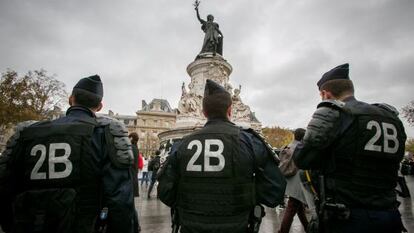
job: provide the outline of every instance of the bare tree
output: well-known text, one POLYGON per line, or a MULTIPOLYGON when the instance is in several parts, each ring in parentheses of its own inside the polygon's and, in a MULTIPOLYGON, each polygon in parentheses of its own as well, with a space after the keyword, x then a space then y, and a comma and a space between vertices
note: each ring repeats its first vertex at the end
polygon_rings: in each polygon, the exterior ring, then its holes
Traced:
POLYGON ((402 108, 402 116, 407 119, 408 123, 412 126, 414 126, 414 101, 411 101, 409 104, 402 108))

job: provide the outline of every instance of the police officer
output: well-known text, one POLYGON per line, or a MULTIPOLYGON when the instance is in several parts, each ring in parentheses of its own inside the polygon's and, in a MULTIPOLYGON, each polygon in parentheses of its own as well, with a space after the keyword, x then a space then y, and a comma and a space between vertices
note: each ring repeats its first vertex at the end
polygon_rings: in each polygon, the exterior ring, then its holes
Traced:
POLYGON ((353 83, 349 78, 349 64, 343 64, 325 73, 317 84, 323 101, 319 104, 308 125, 303 144, 299 144, 294 153, 294 161, 299 168, 317 170, 322 174, 319 178, 320 205, 319 210, 322 232, 385 233, 401 232, 402 224, 394 189, 397 181, 399 164, 404 154, 406 135, 396 109, 388 104, 368 104, 355 99, 353 83))
POLYGON ((162 202, 173 208, 178 215, 178 222, 181 226, 181 233, 202 232, 221 232, 244 233, 255 224, 248 218, 256 204, 263 204, 270 207, 274 207, 282 202, 286 183, 271 150, 254 131, 241 129, 229 121, 231 110, 231 98, 229 93, 219 84, 207 79, 205 87, 203 102, 203 113, 207 118, 207 122, 203 128, 183 138, 181 142, 174 145, 165 163, 162 167, 158 179, 159 183, 158 190, 162 202))
POLYGON ((0 190, 9 190, 0 210, 5 215, 12 216, 9 222, 2 222, 3 229, 7 232, 103 232, 118 232, 133 233, 136 220, 134 205, 132 178, 130 169, 133 159, 131 148, 125 127, 121 122, 107 118, 97 118, 95 114, 102 108, 103 87, 99 75, 94 75, 80 80, 74 87, 69 100, 70 107, 67 111, 65 116, 52 121, 28 122, 18 125, 16 132, 8 142, 5 159, 0 164, 1 175, 0 190), (10 211, 13 207, 13 215, 10 211))

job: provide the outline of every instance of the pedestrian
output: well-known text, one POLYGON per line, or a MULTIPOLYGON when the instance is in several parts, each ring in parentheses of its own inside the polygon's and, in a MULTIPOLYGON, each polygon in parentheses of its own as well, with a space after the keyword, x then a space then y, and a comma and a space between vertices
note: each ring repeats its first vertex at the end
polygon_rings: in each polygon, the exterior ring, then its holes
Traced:
POLYGON ((319 199, 319 228, 320 232, 346 233, 350 232, 355 233, 401 233, 403 227, 396 197, 395 187, 397 182, 399 165, 404 153, 406 137, 403 125, 398 117, 398 111, 392 106, 385 104, 370 104, 357 100, 354 96, 354 86, 349 77, 349 64, 343 64, 325 73, 317 84, 322 100, 307 127, 303 142, 298 144, 294 153, 295 164, 302 169, 312 169, 320 174, 318 182, 319 199))
POLYGON ((135 214, 132 179, 130 169, 133 162, 131 147, 125 126, 121 122, 108 118, 99 118, 94 114, 102 109, 103 86, 99 75, 94 75, 80 80, 74 87, 69 100, 70 107, 64 116, 53 121, 27 122, 18 125, 15 133, 8 142, 4 157, 5 163, 0 163, 1 176, 0 180, 1 200, 0 210, 2 216, 8 216, 6 221, 1 222, 2 227, 5 232, 61 232, 91 232, 91 229, 106 228, 108 232, 137 232, 134 228, 135 214))
POLYGON ((138 178, 139 154, 139 150, 137 145, 139 138, 137 133, 133 132, 132 134, 131 132, 128 136, 131 142, 133 157, 134 155, 134 164, 132 165, 134 190, 134 196, 137 197, 139 196, 138 178))
POLYGON ((141 182, 141 187, 145 181, 145 183, 148 188, 149 177, 148 166, 148 159, 145 157, 144 156, 143 163, 142 175, 141 182))
MULTIPOLYGON (((139 166, 140 154, 137 143, 138 143, 139 139, 139 137, 137 133, 133 132, 128 135, 129 138, 131 142, 133 157, 134 155, 134 163, 131 168, 132 172, 133 184, 134 195, 135 197, 139 197, 139 193, 138 174, 139 166)), ((135 208, 137 222, 135 223, 138 231, 140 233, 141 229, 139 222, 138 214, 138 210, 135 208)))
MULTIPOLYGON (((305 133, 305 129, 299 128, 294 131, 294 139, 280 154, 286 154, 286 161, 283 161, 281 156, 280 158, 281 162, 280 165, 285 162, 293 167, 291 174, 286 179, 287 183, 285 195, 289 197, 280 228, 279 233, 288 233, 292 224, 294 216, 297 214, 305 230, 306 230, 308 225, 308 221, 306 215, 305 208, 306 200, 302 188, 300 177, 300 173, 294 163, 292 156, 297 144, 302 140, 305 133)), ((282 174, 284 172, 281 167, 282 174)))
POLYGON ((158 174, 158 190, 161 201, 173 209, 173 230, 180 225, 182 233, 203 232, 226 232, 239 233, 254 229, 258 230, 264 211, 262 204, 270 207, 274 207, 283 201, 286 182, 278 167, 278 163, 271 147, 267 144, 252 130, 248 129, 244 130, 230 122, 231 110, 231 96, 223 87, 207 78, 203 101, 203 112, 207 119, 207 123, 202 128, 183 138, 181 142, 174 144, 170 154, 158 174))
MULTIPOLYGON (((151 179, 147 197, 150 198, 152 190, 156 182, 157 174, 161 164, 160 161, 160 152, 158 149, 155 153, 155 157, 150 160, 148 167, 149 172, 151 172, 151 179)), ((157 196, 158 198, 158 194, 157 192, 157 196)))

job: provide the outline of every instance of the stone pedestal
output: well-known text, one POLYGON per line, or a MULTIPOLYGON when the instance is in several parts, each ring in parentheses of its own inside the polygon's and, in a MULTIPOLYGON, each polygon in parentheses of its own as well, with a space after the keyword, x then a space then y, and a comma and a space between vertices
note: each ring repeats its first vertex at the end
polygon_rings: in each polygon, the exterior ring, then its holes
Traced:
POLYGON ((232 96, 233 105, 232 120, 235 124, 245 127, 250 127, 260 131, 261 125, 248 106, 243 103, 240 97, 241 86, 233 90, 233 88, 229 81, 229 77, 232 71, 232 67, 221 55, 217 54, 214 57, 212 53, 205 53, 200 55, 197 59, 188 65, 187 72, 191 79, 187 90, 187 88, 184 82, 182 86, 182 94, 178 106, 178 111, 176 123, 176 127, 172 130, 164 132, 159 135, 161 141, 176 139, 186 135, 200 128, 205 124, 206 120, 202 112, 202 102, 206 80, 210 79, 222 85, 232 96))

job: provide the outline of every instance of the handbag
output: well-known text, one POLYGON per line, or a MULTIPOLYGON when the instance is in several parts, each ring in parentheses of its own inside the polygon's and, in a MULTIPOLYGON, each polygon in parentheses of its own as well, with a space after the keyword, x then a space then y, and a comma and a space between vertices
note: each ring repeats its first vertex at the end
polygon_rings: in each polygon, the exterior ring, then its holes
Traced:
POLYGON ((279 168, 281 172, 285 177, 289 177, 293 176, 297 173, 298 169, 293 160, 293 151, 290 147, 286 146, 279 154, 280 161, 279 168))

